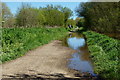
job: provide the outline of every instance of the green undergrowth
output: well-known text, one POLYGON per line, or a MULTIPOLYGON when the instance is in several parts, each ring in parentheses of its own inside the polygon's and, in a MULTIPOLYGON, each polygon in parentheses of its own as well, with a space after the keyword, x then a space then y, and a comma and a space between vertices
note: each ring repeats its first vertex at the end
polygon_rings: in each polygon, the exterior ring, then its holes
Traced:
POLYGON ((120 47, 120 40, 117 40, 109 37, 105 35, 100 34, 95 32, 89 31, 85 32, 82 33, 86 36, 87 40, 88 47, 91 54, 91 57, 93 61, 95 73, 99 75, 104 78, 106 79, 104 80, 118 80, 120 79, 119 75, 120 67, 119 61, 120 47))
POLYGON ((0 54, 1 60, 3 62, 9 61, 17 58, 24 55, 26 52, 37 47, 48 43, 52 40, 54 40, 59 39, 65 35, 67 31, 65 30, 67 29, 60 27, 62 28, 3 28, 2 31, 2 54, 0 54))

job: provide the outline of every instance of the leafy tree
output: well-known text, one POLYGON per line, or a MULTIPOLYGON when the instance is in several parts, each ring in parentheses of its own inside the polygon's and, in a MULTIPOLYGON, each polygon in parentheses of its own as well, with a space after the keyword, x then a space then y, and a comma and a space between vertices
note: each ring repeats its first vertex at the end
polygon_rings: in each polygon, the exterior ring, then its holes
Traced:
POLYGON ((20 26, 24 26, 29 27, 36 26, 44 24, 45 20, 45 17, 44 16, 39 9, 33 8, 28 4, 22 4, 21 8, 19 8, 19 9, 16 16, 17 17, 16 21, 17 19, 17 24, 20 26))
POLYGON ((64 21, 65 17, 64 13, 58 9, 58 7, 51 5, 47 5, 46 7, 42 8, 40 8, 41 12, 42 10, 45 17, 46 21, 45 25, 56 26, 63 26, 64 25, 64 21))
POLYGON ((1 3, 2 5, 2 20, 1 18, 2 22, 2 26, 5 27, 13 27, 15 23, 15 21, 13 15, 10 10, 5 3, 1 3))
POLYGON ((67 25, 77 26, 76 25, 76 21, 72 19, 68 19, 67 21, 67 25))
POLYGON ((38 14, 37 12, 38 17, 37 15, 36 18, 38 21, 38 25, 44 25, 46 21, 45 17, 42 11, 38 10, 38 14))
POLYGON ((45 25, 46 23, 46 25, 55 26, 60 26, 64 25, 64 14, 61 12, 57 10, 51 9, 53 10, 44 10, 44 14, 46 21, 45 25))
POLYGON ((32 7, 30 6, 32 5, 26 4, 22 4, 20 8, 18 10, 16 16, 16 24, 19 26, 29 27, 42 25, 53 26, 61 26, 66 25, 68 18, 72 15, 72 11, 68 8, 66 7, 62 7, 58 5, 57 6, 49 5, 45 6, 47 7, 40 7, 39 9, 32 7))
POLYGON ((77 8, 76 12, 78 13, 78 16, 83 16, 85 19, 85 25, 90 29, 100 32, 115 32, 113 33, 120 31, 120 30, 119 26, 120 27, 119 23, 120 19, 119 20, 120 9, 119 11, 120 6, 119 8, 120 4, 117 2, 110 2, 112 3, 108 2, 110 3, 106 2, 102 3, 101 1, 101 3, 97 2, 98 3, 92 2, 88 3, 84 3, 80 4, 81 5, 77 8))
POLYGON ((75 22, 76 20, 76 26, 80 27, 84 27, 84 20, 85 22, 84 18, 76 18, 75 22))
POLYGON ((54 5, 47 5, 46 9, 48 10, 52 9, 60 11, 63 13, 64 13, 64 21, 65 25, 64 23, 65 27, 67 23, 67 20, 71 17, 73 13, 72 10, 66 7, 62 7, 61 5, 52 6, 54 5))
POLYGON ((66 7, 61 7, 61 11, 64 13, 65 17, 64 22, 66 27, 67 20, 71 17, 73 12, 71 11, 72 10, 66 7))
POLYGON ((2 3, 2 20, 6 20, 12 17, 13 16, 11 12, 10 11, 10 10, 5 3, 2 3))

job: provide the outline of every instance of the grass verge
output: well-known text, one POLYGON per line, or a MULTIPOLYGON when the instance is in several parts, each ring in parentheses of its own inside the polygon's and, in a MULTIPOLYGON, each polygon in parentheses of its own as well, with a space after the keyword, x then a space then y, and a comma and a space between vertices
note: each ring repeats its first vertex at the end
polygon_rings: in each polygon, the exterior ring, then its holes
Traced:
POLYGON ((91 54, 92 61, 93 59, 95 73, 96 73, 102 77, 106 79, 104 80, 118 80, 120 79, 119 75, 120 67, 119 61, 120 45, 120 40, 117 40, 109 37, 105 35, 100 34, 95 32, 89 31, 87 31, 82 33, 86 36, 87 40, 88 47, 91 54))
POLYGON ((67 31, 66 29, 61 27, 62 28, 3 28, 2 31, 2 54, 0 54, 1 60, 3 62, 9 61, 17 58, 24 55, 26 52, 37 47, 48 43, 52 40, 54 40, 59 39, 65 35, 67 31))

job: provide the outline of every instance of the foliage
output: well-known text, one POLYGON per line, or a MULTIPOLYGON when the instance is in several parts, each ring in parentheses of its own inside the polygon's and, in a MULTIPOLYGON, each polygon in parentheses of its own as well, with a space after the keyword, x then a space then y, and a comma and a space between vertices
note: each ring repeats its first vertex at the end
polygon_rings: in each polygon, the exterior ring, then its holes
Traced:
POLYGON ((68 8, 66 7, 62 7, 61 10, 64 14, 65 15, 65 19, 64 20, 65 26, 68 26, 66 25, 67 23, 68 18, 70 18, 71 17, 73 12, 68 8))
POLYGON ((68 19, 67 21, 67 25, 77 26, 76 25, 76 24, 75 20, 71 19, 68 19))
POLYGON ((52 9, 54 10, 45 10, 44 8, 43 12, 44 10, 44 14, 46 21, 45 25, 56 26, 63 26, 64 24, 64 14, 61 12, 57 10, 52 9))
POLYGON ((12 16, 12 12, 11 14, 10 10, 5 3, 2 3, 2 19, 5 20, 6 20, 12 16))
POLYGON ((119 23, 120 19, 119 17, 120 13, 120 2, 110 2, 112 3, 108 2, 96 2, 98 3, 94 2, 89 2, 85 3, 80 4, 80 6, 78 7, 76 11, 78 14, 78 16, 83 16, 85 19, 85 23, 86 27, 92 30, 99 32, 103 32, 107 33, 106 32, 110 33, 111 32, 116 32, 114 33, 119 32, 120 32, 120 23, 119 25, 120 21, 119 23))
POLYGON ((31 7, 29 4, 22 4, 21 8, 19 8, 16 16, 17 20, 16 18, 17 22, 17 25, 22 26, 28 26, 26 27, 33 26, 41 25, 54 26, 62 26, 66 24, 65 20, 66 20, 71 16, 72 12, 69 8, 64 7, 60 6, 47 5, 46 7, 40 7, 39 9, 31 7))
POLYGON ((95 72, 96 73, 100 75, 106 79, 104 80, 118 80, 120 77, 119 78, 119 73, 118 73, 120 69, 119 59, 120 47, 120 41, 101 34, 89 31, 85 32, 84 33, 87 39, 87 42, 89 50, 90 51, 92 60, 93 60, 95 72))
POLYGON ((64 35, 66 34, 66 29, 62 28, 3 28, 2 31, 2 37, 3 35, 2 44, 2 52, 4 53, 0 54, 0 57, 2 57, 2 61, 1 59, 2 62, 8 61, 13 59, 17 59, 15 58, 22 56, 28 51, 42 45, 46 44, 52 40, 58 39, 64 35))
POLYGON ((45 16, 44 18, 43 14, 41 14, 40 10, 36 9, 37 8, 33 8, 28 4, 22 4, 21 8, 18 9, 18 12, 16 16, 17 24, 17 25, 22 26, 33 27, 31 26, 43 25, 45 22, 45 16))
MULTIPOLYGON (((63 7, 59 5, 55 6, 51 5, 47 5, 47 6, 42 8, 41 6, 40 10, 46 11, 44 12, 45 16, 48 15, 46 18, 48 20, 47 25, 49 25, 49 22, 50 24, 52 23, 55 23, 59 25, 57 26, 61 25, 65 25, 66 26, 68 18, 70 18, 72 16, 72 12, 71 9, 67 8, 68 7, 63 7), (51 23, 50 22, 50 21, 53 21, 51 23), (57 21, 57 22, 56 23, 56 21, 57 21)), ((54 25, 53 24, 53 26, 54 26, 54 25)))
POLYGON ((10 11, 10 10, 5 3, 1 3, 2 5, 2 27, 10 27, 14 26, 15 22, 14 18, 11 12, 10 11))
POLYGON ((21 7, 19 8, 18 9, 15 16, 13 16, 13 15, 10 11, 10 10, 5 3, 2 3, 2 15, 3 27, 10 27, 19 26, 26 27, 41 26, 41 25, 48 26, 66 26, 68 18, 70 18, 72 16, 72 12, 71 9, 67 8, 68 7, 63 7, 59 5, 54 6, 52 5, 48 5, 45 7, 35 8, 30 5, 31 4, 22 3, 21 7))
POLYGON ((84 18, 76 18, 76 26, 80 27, 84 27, 84 20, 85 22, 84 18))

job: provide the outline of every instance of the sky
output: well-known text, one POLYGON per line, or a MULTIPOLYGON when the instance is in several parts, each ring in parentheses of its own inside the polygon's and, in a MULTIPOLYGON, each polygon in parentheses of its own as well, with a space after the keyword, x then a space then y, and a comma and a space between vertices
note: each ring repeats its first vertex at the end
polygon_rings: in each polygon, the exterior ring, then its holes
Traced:
MULTIPOLYGON (((60 5, 64 7, 68 7, 69 8, 73 11, 73 16, 71 18, 75 19, 77 16, 75 12, 76 7, 78 7, 80 3, 81 2, 23 2, 26 3, 32 4, 30 5, 37 8, 41 7, 45 7, 47 4, 60 5)), ((6 4, 14 15, 15 15, 19 7, 21 6, 22 2, 5 2, 6 4)))

